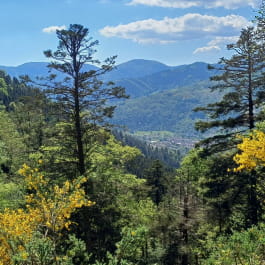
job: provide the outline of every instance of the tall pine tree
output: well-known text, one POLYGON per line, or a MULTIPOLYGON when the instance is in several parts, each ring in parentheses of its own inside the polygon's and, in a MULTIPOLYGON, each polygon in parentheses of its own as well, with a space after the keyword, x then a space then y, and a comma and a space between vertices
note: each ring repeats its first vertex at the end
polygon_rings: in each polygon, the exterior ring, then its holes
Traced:
POLYGON ((92 38, 88 37, 89 30, 81 25, 75 24, 69 26, 69 29, 63 30, 57 30, 57 37, 60 41, 56 51, 47 50, 43 53, 52 61, 48 66, 52 71, 49 82, 45 84, 58 102, 60 103, 64 121, 68 122, 68 136, 72 143, 72 148, 67 151, 72 152, 71 156, 76 158, 77 166, 77 173, 83 175, 86 171, 89 163, 85 160, 88 152, 89 140, 85 139, 89 132, 93 136, 99 126, 108 126, 107 120, 112 117, 115 107, 106 103, 111 99, 127 97, 126 96, 123 88, 115 86, 112 82, 104 83, 101 76, 113 69, 115 62, 115 56, 108 58, 102 63, 93 58, 96 51, 95 48, 98 44, 98 41, 92 41, 92 38), (99 67, 89 66, 87 64, 99 65, 99 67))
POLYGON ((251 27, 242 30, 238 41, 234 44, 227 45, 227 49, 235 53, 230 59, 221 58, 218 67, 210 67, 218 70, 219 74, 210 78, 214 82, 211 91, 220 91, 223 95, 221 101, 209 104, 205 107, 196 108, 195 111, 202 111, 209 115, 209 121, 198 121, 195 126, 197 130, 204 132, 212 128, 216 128, 220 129, 217 135, 206 139, 201 143, 213 148, 213 151, 220 151, 231 147, 231 142, 234 138, 235 133, 248 129, 253 129, 255 126, 255 122, 259 120, 260 107, 265 98, 264 87, 264 61, 260 54, 260 46, 256 39, 256 31, 251 27))

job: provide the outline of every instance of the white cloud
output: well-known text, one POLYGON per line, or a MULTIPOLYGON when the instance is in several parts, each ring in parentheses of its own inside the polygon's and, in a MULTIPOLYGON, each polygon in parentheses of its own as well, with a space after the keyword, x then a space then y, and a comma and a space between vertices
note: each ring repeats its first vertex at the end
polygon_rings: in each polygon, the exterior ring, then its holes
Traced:
POLYGON ((209 46, 220 45, 228 45, 226 44, 236 43, 238 40, 239 36, 238 35, 236 36, 221 37, 219 36, 212 40, 208 43, 209 46))
POLYGON ((224 37, 218 36, 214 38, 214 39, 207 43, 207 46, 202 47, 198 48, 193 51, 193 54, 204 53, 214 52, 219 51, 227 45, 227 44, 236 43, 239 37, 240 36, 226 36, 224 37))
POLYGON ((197 48, 193 53, 193 54, 202 53, 206 53, 219 51, 222 49, 218 46, 204 46, 206 47, 197 48))
POLYGON ((151 6, 165 7, 178 8, 187 8, 196 6, 200 5, 198 1, 187 1, 169 0, 133 0, 127 5, 139 5, 139 4, 151 6))
POLYGON ((118 37, 132 40, 139 43, 159 43, 163 44, 183 40, 188 40, 205 38, 228 37, 238 35, 242 28, 251 24, 244 17, 236 15, 232 15, 221 17, 211 16, 191 13, 180 17, 174 18, 169 18, 167 17, 162 20, 147 19, 147 20, 138 21, 127 24, 115 26, 107 26, 100 30, 101 34, 106 37, 118 37))
POLYGON ((66 26, 64 25, 62 26, 52 26, 44 28, 41 30, 45 33, 52 33, 57 31, 55 30, 61 30, 66 29, 66 26))
POLYGON ((212 8, 223 7, 227 9, 234 9, 239 8, 245 6, 250 6, 254 8, 258 6, 260 4, 260 0, 131 0, 128 5, 140 5, 140 4, 144 5, 161 7, 176 8, 184 8, 197 7, 212 8))

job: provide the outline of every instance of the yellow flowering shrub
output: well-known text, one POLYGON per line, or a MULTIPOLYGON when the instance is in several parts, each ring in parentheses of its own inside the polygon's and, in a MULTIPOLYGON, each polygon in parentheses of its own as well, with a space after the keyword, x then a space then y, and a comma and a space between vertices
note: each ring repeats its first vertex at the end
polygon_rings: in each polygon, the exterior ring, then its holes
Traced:
POLYGON ((70 181, 65 181, 62 186, 56 185, 51 185, 48 181, 37 168, 33 169, 25 164, 18 172, 23 176, 24 176, 27 189, 32 192, 25 196, 26 205, 26 209, 20 209, 14 210, 6 209, 4 212, 0 213, 0 265, 2 264, 7 265, 12 264, 12 255, 20 253, 20 257, 27 259, 28 254, 24 249, 25 244, 31 240, 33 235, 37 231, 43 231, 43 236, 48 237, 55 237, 59 236, 59 232, 64 228, 68 229, 71 224, 70 217, 75 210, 84 206, 90 206, 94 204, 86 198, 85 192, 81 185, 88 180, 84 177, 70 181))
POLYGON ((242 139, 242 143, 239 144, 238 147, 241 152, 235 155, 234 157, 234 161, 239 165, 234 171, 240 171, 244 169, 249 170, 253 169, 257 166, 260 165, 264 166, 265 164, 265 133, 261 132, 262 131, 255 130, 247 137, 243 137, 242 139))
POLYGON ((25 251, 23 245, 28 242, 29 242, 32 236, 33 232, 37 229, 38 225, 41 221, 39 209, 29 209, 27 212, 21 209, 15 210, 4 209, 6 210, 0 214, 0 264, 10 264, 10 258, 14 253, 19 252, 25 251))
POLYGON ((31 194, 26 196, 26 200, 27 204, 33 206, 41 211, 42 226, 45 226, 55 232, 62 230, 64 228, 68 228, 71 223, 69 219, 71 215, 77 208, 81 208, 83 206, 90 206, 94 204, 87 199, 84 190, 81 185, 88 180, 84 177, 76 179, 71 182, 67 180, 61 187, 58 185, 49 185, 49 181, 36 169, 30 169, 27 165, 23 165, 22 169, 20 170, 20 174, 24 175, 27 185, 28 189, 32 190, 31 194))

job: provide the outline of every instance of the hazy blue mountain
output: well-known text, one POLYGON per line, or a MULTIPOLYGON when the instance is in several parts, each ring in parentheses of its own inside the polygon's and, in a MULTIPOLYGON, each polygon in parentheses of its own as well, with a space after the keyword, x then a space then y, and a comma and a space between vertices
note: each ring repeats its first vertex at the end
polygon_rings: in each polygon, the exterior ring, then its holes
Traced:
POLYGON ((208 69, 208 64, 199 62, 188 65, 184 65, 172 68, 169 70, 164 71, 144 77, 145 82, 149 84, 153 91, 161 91, 189 85, 198 82, 208 79, 214 73, 208 69))
POLYGON ((212 71, 208 70, 208 64, 199 62, 188 65, 181 65, 183 66, 170 67, 166 70, 161 71, 150 75, 147 75, 141 78, 126 78, 118 80, 113 80, 117 83, 115 84, 125 87, 128 94, 132 97, 136 97, 145 96, 151 94, 155 92, 173 89, 178 87, 191 85, 191 84, 205 80, 208 80, 211 75, 213 75, 212 71))
POLYGON ((28 74, 28 75, 32 77, 39 76, 47 76, 48 72, 47 65, 47 63, 43 62, 28 62, 30 63, 25 63, 21 65, 17 66, 0 66, 0 69, 5 71, 8 74, 15 77, 19 77, 19 76, 28 74))
MULTIPOLYGON (((139 78, 148 75, 173 68, 171 67, 156 61, 139 59, 135 59, 118 65, 109 73, 104 76, 105 79, 110 80, 116 80, 126 78, 139 78)), ((17 66, 0 66, 0 69, 6 71, 9 75, 18 77, 19 75, 23 75, 27 74, 32 77, 37 76, 46 76, 48 72, 47 65, 49 64, 45 62, 30 62, 17 66)), ((92 65, 87 64, 85 67, 85 70, 97 69, 97 67, 92 65)))
POLYGON ((173 68, 157 61, 140 59, 134 59, 136 60, 131 60, 127 62, 120 64, 114 69, 109 73, 105 75, 105 78, 113 80, 117 80, 131 78, 140 78, 145 76, 150 75, 166 70, 173 68))
MULTIPOLYGON (((200 62, 189 65, 173 66, 168 66, 159 62, 155 61, 139 59, 135 59, 119 65, 112 71, 104 75, 103 79, 115 81, 116 85, 125 87, 128 94, 133 98, 134 97, 146 96, 155 92, 167 90, 189 85, 193 83, 208 79, 212 73, 207 68, 207 64, 200 62)), ((28 75, 32 78, 39 76, 46 77, 48 74, 47 62, 29 62, 16 67, 4 66, 0 66, 0 69, 5 70, 9 75, 13 76, 28 75)), ((86 65, 85 70, 97 69, 97 67, 90 65, 86 65)))
MULTIPOLYGON (((34 78, 38 76, 41 77, 45 77, 49 75, 49 68, 47 67, 48 63, 44 62, 29 62, 18 66, 0 66, 0 70, 3 70, 8 74, 15 77, 18 77, 22 75, 28 75, 32 78, 34 78)), ((86 65, 85 68, 86 71, 91 70, 97 69, 98 68, 92 65, 86 65)))

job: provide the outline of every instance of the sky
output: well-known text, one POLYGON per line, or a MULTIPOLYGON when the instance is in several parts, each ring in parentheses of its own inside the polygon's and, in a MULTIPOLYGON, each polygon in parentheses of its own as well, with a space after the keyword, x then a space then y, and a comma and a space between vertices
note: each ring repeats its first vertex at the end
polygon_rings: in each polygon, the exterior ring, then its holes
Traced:
POLYGON ((80 24, 89 29, 89 35, 95 40, 99 40, 95 59, 103 60, 110 56, 117 55, 117 64, 134 59, 143 59, 160 61, 165 64, 174 66, 193 63, 198 61, 210 63, 216 63, 219 58, 231 56, 226 49, 226 44, 235 43, 242 29, 251 25, 261 3, 259 0, 0 0, 0 8, 1 12, 0 21, 0 65, 15 66, 28 62, 48 61, 42 53, 46 49, 56 50, 58 42, 56 35, 56 29, 67 29, 70 24, 80 24))

